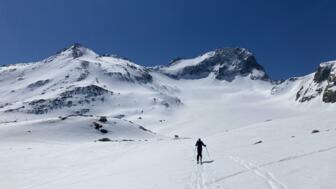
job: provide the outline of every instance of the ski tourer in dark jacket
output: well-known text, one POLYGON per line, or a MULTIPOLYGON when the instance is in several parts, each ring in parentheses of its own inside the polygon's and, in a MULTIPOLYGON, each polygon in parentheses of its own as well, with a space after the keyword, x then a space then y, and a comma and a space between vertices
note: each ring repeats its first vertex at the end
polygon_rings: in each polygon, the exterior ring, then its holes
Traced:
POLYGON ((197 163, 201 162, 202 164, 202 150, 203 146, 205 147, 207 146, 203 143, 204 142, 200 140, 202 139, 198 139, 195 145, 197 149, 197 163))

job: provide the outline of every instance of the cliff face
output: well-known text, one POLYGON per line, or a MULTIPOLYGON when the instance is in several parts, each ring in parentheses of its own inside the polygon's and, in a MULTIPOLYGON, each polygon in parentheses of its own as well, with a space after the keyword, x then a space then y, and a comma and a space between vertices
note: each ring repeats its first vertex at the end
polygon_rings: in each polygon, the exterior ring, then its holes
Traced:
POLYGON ((319 66, 312 79, 303 85, 297 93, 296 100, 300 101, 301 102, 306 102, 320 96, 322 97, 322 101, 326 103, 332 103, 336 102, 336 75, 335 68, 336 63, 335 61, 331 61, 329 62, 321 63, 319 66))
POLYGON ((248 77, 253 80, 269 80, 269 77, 262 66, 258 64, 253 54, 247 50, 243 48, 224 48, 213 51, 192 59, 178 59, 167 66, 160 69, 161 72, 175 79, 199 79, 207 77, 211 74, 213 74, 217 80, 225 80, 230 82, 234 80, 237 76, 244 77, 248 77))

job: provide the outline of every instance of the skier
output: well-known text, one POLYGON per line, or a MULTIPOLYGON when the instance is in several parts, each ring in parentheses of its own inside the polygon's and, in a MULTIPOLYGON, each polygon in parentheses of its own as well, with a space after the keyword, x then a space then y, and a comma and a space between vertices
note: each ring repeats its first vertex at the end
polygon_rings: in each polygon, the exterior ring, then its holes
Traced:
POLYGON ((206 146, 203 142, 203 140, 202 142, 200 138, 199 138, 195 145, 197 149, 197 164, 199 163, 199 159, 201 164, 202 164, 202 149, 203 145, 205 148, 206 146))

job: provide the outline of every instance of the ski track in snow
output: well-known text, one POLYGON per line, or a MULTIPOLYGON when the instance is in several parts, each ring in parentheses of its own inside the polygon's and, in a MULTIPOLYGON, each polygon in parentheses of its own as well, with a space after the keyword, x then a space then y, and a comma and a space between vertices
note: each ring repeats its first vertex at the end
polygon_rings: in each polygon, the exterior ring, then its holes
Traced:
MULTIPOLYGON (((335 104, 322 104, 322 95, 314 92, 317 87, 326 89, 327 82, 314 83, 314 73, 301 77, 290 79, 278 84, 249 77, 260 75, 252 70, 251 75, 235 74, 233 81, 217 80, 216 76, 221 63, 208 67, 199 66, 206 58, 212 61, 215 51, 190 59, 182 59, 169 66, 150 68, 139 66, 125 59, 114 56, 101 56, 79 45, 74 45, 69 48, 45 60, 31 64, 13 65, 0 68, 0 84, 4 87, 0 89, 0 101, 1 152, 7 152, 7 143, 13 147, 8 155, 0 157, 3 167, 0 173, 0 189, 35 189, 56 188, 64 183, 66 188, 91 188, 100 184, 108 187, 110 178, 118 181, 114 188, 125 185, 129 188, 161 188, 216 189, 233 184, 239 187, 258 188, 253 186, 261 184, 262 188, 273 189, 300 188, 303 183, 310 188, 326 188, 324 180, 336 175, 332 168, 318 171, 320 163, 298 171, 307 172, 303 179, 285 183, 297 174, 291 167, 281 166, 283 162, 304 160, 312 156, 336 149, 336 145, 333 141, 336 132, 334 113, 335 104), (152 134, 147 135, 137 128, 141 125, 152 130, 165 139, 175 135, 187 137, 192 140, 196 136, 210 139, 217 144, 218 153, 223 153, 217 160, 224 164, 196 164, 195 146, 184 140, 169 144, 152 141, 152 134), (111 149, 97 144, 84 143, 79 146, 67 146, 77 142, 97 140, 100 136, 88 126, 100 116, 106 116, 111 122, 106 127, 110 132, 105 136, 123 139, 146 138, 149 142, 139 144, 120 146, 111 145, 111 149), (185 78, 178 76, 186 67, 194 66, 201 75, 211 73, 206 77, 185 78), (253 151, 251 144, 246 148, 246 142, 262 140, 271 142, 260 147, 260 151, 253 151), (146 158, 157 165, 138 172, 143 166, 141 158, 146 158), (272 154, 273 144, 286 146, 281 153, 272 154), (320 138, 304 138, 314 129, 318 129, 320 138), (27 145, 35 151, 26 153, 33 155, 25 158, 22 151, 27 145), (58 117, 76 115, 83 110, 83 116, 73 117, 64 121, 58 117), (303 98, 317 94, 311 102, 299 103, 303 98), (149 156, 153 151, 158 153, 167 152, 169 159, 164 156, 149 156), (234 144, 228 152, 225 143, 216 140, 226 137, 223 141, 234 144), (157 172, 163 170, 171 177, 160 178, 157 172), (166 161, 180 161, 172 166, 160 162, 166 161), (226 162, 232 164, 232 169, 225 169, 226 162), (186 147, 175 149, 177 142, 186 147), (261 156, 268 161, 254 161, 261 156), (267 155, 268 147, 272 147, 272 151, 267 155), (275 170, 267 168, 272 166, 280 168, 275 170), (299 92, 301 99, 294 100, 299 92), (122 179, 135 181, 126 183, 122 179), (239 180, 249 180, 243 184, 239 180), (167 74, 177 77, 171 79, 167 74), (283 174, 277 178, 275 173, 283 174), (51 152, 54 148, 61 151, 51 152), (22 156, 16 161, 17 154, 22 156), (132 179, 128 178, 128 174, 133 175, 132 179), (93 118, 84 118, 84 114, 93 118), (124 162, 139 161, 128 164, 124 162), (300 92, 308 91, 308 95, 300 92), (81 154, 85 158, 77 158, 81 154), (66 102, 71 102, 68 108, 66 102)), ((239 59, 231 53, 222 55, 232 60, 230 69, 238 68, 236 64, 239 59)), ((331 76, 335 76, 336 62, 331 62, 332 70, 331 76)), ((332 157, 321 165, 333 165, 332 157)), ((334 180, 330 179, 329 186, 335 186, 334 180)))
MULTIPOLYGON (((201 165, 196 163, 195 159, 192 160, 193 164, 192 172, 190 178, 190 182, 188 187, 185 188, 190 189, 211 189, 215 188, 214 184, 222 181, 232 177, 240 175, 244 173, 251 172, 257 176, 264 180, 264 181, 270 189, 287 189, 284 183, 280 182, 272 173, 261 168, 271 165, 300 158, 316 154, 325 152, 336 149, 336 146, 332 146, 330 147, 321 149, 306 153, 297 155, 289 156, 276 161, 265 163, 258 166, 250 161, 248 161, 236 156, 224 156, 224 158, 227 158, 242 166, 245 170, 241 171, 228 175, 224 177, 217 177, 211 174, 208 165, 204 164, 201 165)), ((193 156, 195 156, 195 151, 193 156)))
MULTIPOLYGON (((196 162, 193 158, 193 170, 191 174, 190 185, 190 186, 186 188, 191 189, 212 189, 214 188, 213 184, 215 183, 215 176, 212 175, 211 167, 205 163, 201 164, 196 164, 196 162)), ((195 158, 195 153, 194 156, 195 158)))
POLYGON ((195 161, 196 153, 196 149, 187 145, 183 143, 181 143, 188 147, 188 149, 192 149, 193 151, 192 162, 192 166, 191 170, 192 170, 190 178, 189 186, 185 187, 188 189, 212 189, 208 183, 209 178, 215 179, 213 178, 215 177, 210 176, 207 169, 207 165, 203 164, 196 164, 196 159, 195 161))
POLYGON ((224 157, 232 160, 245 168, 247 170, 240 171, 226 176, 213 179, 213 182, 207 183, 205 185, 209 185, 220 182, 227 179, 240 175, 244 173, 251 172, 251 171, 256 175, 264 179, 271 189, 287 189, 287 187, 277 179, 276 179, 272 173, 261 168, 271 165, 279 163, 296 159, 325 152, 329 151, 334 150, 336 149, 336 146, 332 146, 332 147, 321 149, 307 153, 286 157, 279 160, 266 163, 258 166, 251 162, 240 158, 239 157, 227 156, 224 157))
POLYGON ((245 160, 242 159, 238 157, 228 156, 231 160, 238 163, 249 171, 251 171, 256 175, 263 179, 266 182, 270 189, 287 189, 287 187, 282 183, 275 178, 271 172, 265 170, 249 161, 245 160))
POLYGON ((194 187, 192 188, 197 189, 204 189, 206 188, 204 182, 204 171, 202 165, 198 165, 197 163, 196 168, 196 173, 195 171, 196 175, 194 185, 194 187))
POLYGON ((208 172, 206 168, 207 166, 203 164, 204 165, 197 164, 196 165, 192 174, 191 178, 190 187, 188 188, 193 189, 212 189, 211 184, 210 186, 208 181, 210 177, 211 178, 208 174, 208 172))
POLYGON ((193 185, 192 185, 191 189, 212 189, 214 188, 214 184, 224 180, 241 174, 244 173, 252 171, 255 175, 263 179, 270 189, 287 189, 287 187, 277 179, 273 176, 273 174, 250 162, 242 159, 238 157, 229 156, 225 158, 228 158, 232 160, 245 168, 247 170, 242 171, 229 175, 228 176, 215 179, 215 177, 212 177, 211 181, 207 181, 207 179, 204 179, 204 175, 207 171, 204 171, 202 166, 200 166, 201 168, 196 167, 194 179, 192 181, 193 185))
POLYGON ((283 158, 277 161, 266 163, 261 165, 260 167, 266 166, 278 163, 287 161, 296 159, 312 155, 325 152, 329 151, 334 150, 336 149, 336 146, 332 146, 332 147, 321 149, 314 151, 298 155, 291 156, 283 158))

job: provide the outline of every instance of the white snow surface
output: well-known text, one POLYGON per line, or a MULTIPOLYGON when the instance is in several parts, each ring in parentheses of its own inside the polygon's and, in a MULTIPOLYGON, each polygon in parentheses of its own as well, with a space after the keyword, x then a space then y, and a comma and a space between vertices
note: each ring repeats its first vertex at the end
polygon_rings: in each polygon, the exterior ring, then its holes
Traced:
POLYGON ((170 74, 176 74, 180 72, 183 68, 190 66, 194 66, 198 64, 204 60, 214 55, 215 53, 215 51, 211 51, 195 58, 185 59, 178 60, 172 64, 166 67, 162 67, 161 70, 162 72, 170 74))
POLYGON ((129 189, 255 189, 336 189, 336 139, 336 128, 335 105, 313 100, 308 103, 295 102, 295 94, 305 81, 311 81, 313 74, 291 82, 287 81, 276 87, 272 83, 258 80, 252 80, 247 77, 238 77, 232 82, 215 80, 211 75, 207 78, 196 80, 175 80, 156 72, 151 73, 154 82, 148 83, 140 83, 136 81, 125 81, 102 74, 109 72, 131 73, 129 78, 140 75, 147 69, 125 60, 109 57, 100 57, 91 52, 76 59, 62 57, 62 61, 54 60, 29 64, 19 64, 0 68, 0 84, 7 87, 0 87, 0 105, 4 106, 0 111, 0 189, 101 189, 106 188, 129 189), (115 93, 111 97, 105 96, 105 102, 92 102, 81 107, 90 108, 89 116, 71 116, 62 121, 58 116, 71 115, 78 106, 54 110, 46 114, 38 115, 21 112, 5 113, 7 103, 11 103, 11 107, 21 106, 23 102, 33 99, 52 98, 74 86, 87 86, 94 84, 115 93), (204 165, 196 164, 195 143, 198 138, 202 138, 207 147, 203 153, 204 165), (88 73, 85 78, 78 81, 80 75, 83 61, 89 62, 88 73), (31 83, 47 79, 51 80, 43 85, 32 90, 26 87, 31 83), (94 128, 93 122, 99 123, 109 132, 105 134, 94 128), (98 121, 101 115, 107 116, 107 122, 103 123, 98 121), (96 141, 102 138, 111 138, 110 142, 96 141), (180 99, 181 103, 176 103, 176 99, 180 99), (44 89, 46 94, 40 94, 44 89), (169 106, 161 105, 167 102, 169 106))

